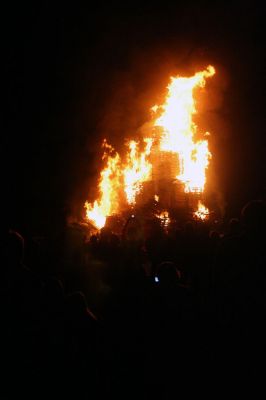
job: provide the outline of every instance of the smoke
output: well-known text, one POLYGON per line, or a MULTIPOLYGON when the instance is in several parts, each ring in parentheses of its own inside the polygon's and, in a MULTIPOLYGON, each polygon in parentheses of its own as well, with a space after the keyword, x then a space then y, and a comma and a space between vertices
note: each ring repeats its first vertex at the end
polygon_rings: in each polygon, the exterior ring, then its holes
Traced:
POLYGON ((227 99, 230 86, 230 78, 228 72, 222 64, 218 63, 214 60, 213 64, 216 70, 216 73, 213 79, 209 80, 206 87, 200 92, 200 100, 197 105, 198 109, 198 113, 195 117, 195 121, 200 131, 211 133, 208 137, 209 147, 212 156, 207 173, 206 196, 209 201, 211 209, 217 209, 222 218, 225 214, 227 205, 226 193, 228 186, 228 182, 230 179, 230 161, 231 157, 228 157, 230 153, 230 144, 232 137, 232 128, 230 121, 227 117, 228 108, 227 99))
MULTIPOLYGON (((92 202, 97 196, 97 182, 102 165, 101 160, 102 151, 101 144, 104 138, 123 156, 125 149, 124 143, 128 139, 140 140, 150 132, 150 108, 155 104, 159 104, 163 101, 170 76, 179 75, 189 76, 211 64, 215 66, 217 72, 214 78, 208 81, 208 90, 205 97, 201 95, 200 110, 198 125, 202 130, 211 132, 210 144, 213 157, 209 170, 215 170, 216 176, 208 180, 212 192, 223 192, 223 179, 219 180, 223 156, 222 152, 227 146, 228 135, 230 130, 222 113, 224 109, 224 97, 229 81, 226 71, 215 47, 214 33, 206 40, 208 16, 204 17, 204 22, 200 22, 202 18, 201 8, 197 7, 188 10, 184 7, 178 9, 178 25, 172 11, 165 20, 157 13, 135 17, 128 16, 127 24, 123 23, 123 19, 118 15, 108 22, 105 29, 94 50, 88 55, 80 74, 82 86, 80 90, 76 116, 77 125, 73 130, 73 135, 82 139, 76 150, 76 162, 72 171, 74 183, 69 191, 69 201, 76 212, 82 208, 86 199, 92 202), (86 73, 86 62, 88 69, 86 73)), ((221 193, 217 197, 222 198, 221 193)))

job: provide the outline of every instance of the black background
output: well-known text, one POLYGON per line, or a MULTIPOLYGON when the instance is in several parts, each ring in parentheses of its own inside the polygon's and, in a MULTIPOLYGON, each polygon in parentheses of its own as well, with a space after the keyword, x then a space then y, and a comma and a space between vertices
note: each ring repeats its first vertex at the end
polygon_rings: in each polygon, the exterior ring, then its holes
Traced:
POLYGON ((104 136, 119 149, 125 137, 131 137, 147 119, 147 109, 158 101, 170 73, 190 74, 211 63, 216 67, 217 73, 212 82, 214 97, 207 102, 207 126, 212 132, 210 143, 213 156, 213 172, 216 176, 215 190, 219 191, 227 213, 235 214, 248 199, 265 197, 265 172, 264 165, 265 143, 265 49, 264 34, 266 21, 264 7, 258 2, 186 2, 179 3, 141 4, 120 5, 109 2, 79 7, 74 3, 69 5, 38 4, 34 6, 9 4, 2 13, 2 39, 4 119, 2 154, 3 166, 2 199, 6 200, 3 213, 9 225, 22 230, 43 231, 60 217, 63 208, 67 208, 77 215, 89 194, 94 195, 100 156, 100 144, 104 136))

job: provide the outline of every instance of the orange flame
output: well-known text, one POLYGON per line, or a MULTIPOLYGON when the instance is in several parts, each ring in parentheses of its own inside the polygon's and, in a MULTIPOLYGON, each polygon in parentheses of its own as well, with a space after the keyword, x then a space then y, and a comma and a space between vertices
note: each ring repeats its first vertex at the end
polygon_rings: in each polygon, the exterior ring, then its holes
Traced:
MULTIPOLYGON (((172 77, 169 85, 165 103, 161 105, 155 105, 151 108, 152 116, 151 125, 157 129, 158 135, 154 140, 149 137, 144 139, 145 146, 143 151, 140 150, 139 143, 133 140, 127 144, 127 153, 125 162, 121 161, 119 154, 105 141, 103 142, 104 152, 103 158, 106 164, 100 175, 99 186, 99 199, 92 204, 87 202, 85 204, 87 218, 99 229, 105 225, 106 217, 120 212, 126 198, 128 205, 135 205, 136 197, 142 190, 143 182, 150 180, 152 176, 153 166, 148 158, 159 141, 159 152, 167 154, 173 153, 177 161, 176 170, 176 179, 182 182, 185 192, 203 193, 206 181, 206 172, 211 156, 208 146, 207 131, 202 140, 196 140, 197 127, 192 118, 197 112, 194 96, 196 88, 204 88, 207 79, 215 74, 215 68, 209 65, 204 71, 198 72, 193 77, 172 77)), ((196 218, 206 219, 210 211, 199 201, 198 209, 194 214, 196 218)), ((168 212, 164 211, 158 218, 168 223, 169 219, 168 212)), ((155 201, 159 202, 159 195, 154 195, 155 201)))
POLYGON ((120 158, 117 152, 114 153, 114 149, 104 140, 103 144, 104 152, 102 159, 104 160, 107 159, 107 163, 106 167, 102 170, 99 183, 99 188, 100 196, 99 200, 94 201, 93 205, 87 202, 85 203, 86 213, 87 218, 94 223, 95 226, 99 229, 104 226, 106 221, 106 217, 111 215, 117 213, 119 209, 119 200, 120 178, 121 175, 120 170, 120 158))
POLYGON ((176 178, 185 184, 185 192, 202 192, 206 181, 205 172, 209 162, 211 155, 208 148, 208 140, 195 141, 195 135, 197 131, 197 127, 193 120, 193 116, 196 112, 196 104, 193 96, 195 88, 204 86, 207 78, 214 75, 215 70, 211 65, 204 71, 199 72, 189 78, 179 77, 171 78, 171 82, 168 88, 168 94, 164 105, 160 106, 161 114, 159 118, 155 121, 155 126, 161 128, 160 149, 167 152, 174 152, 178 154, 179 164, 178 166, 179 174, 176 178))
POLYGON ((202 204, 200 200, 198 202, 198 208, 194 213, 194 217, 198 219, 205 220, 209 217, 209 209, 202 204))
POLYGON ((170 221, 169 215, 168 211, 163 211, 158 215, 156 216, 160 219, 163 226, 166 227, 169 225, 170 221))
POLYGON ((137 194, 141 191, 142 183, 146 181, 151 178, 151 174, 152 166, 148 160, 148 157, 150 154, 152 143, 152 139, 147 138, 143 140, 146 144, 144 151, 140 152, 138 149, 138 143, 134 141, 130 141, 128 146, 129 148, 129 152, 127 156, 127 163, 125 168, 123 172, 124 178, 124 182, 125 186, 124 188, 126 195, 128 203, 131 205, 135 204, 137 194))

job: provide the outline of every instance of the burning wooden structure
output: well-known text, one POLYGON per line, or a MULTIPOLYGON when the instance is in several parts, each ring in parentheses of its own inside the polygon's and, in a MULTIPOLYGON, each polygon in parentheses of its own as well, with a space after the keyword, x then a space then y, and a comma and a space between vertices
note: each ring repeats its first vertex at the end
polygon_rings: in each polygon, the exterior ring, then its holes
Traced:
POLYGON ((172 77, 167 88, 168 92, 163 104, 152 107, 150 124, 152 128, 148 137, 143 138, 142 142, 131 141, 126 144, 126 156, 122 158, 105 140, 103 144, 104 151, 103 158, 105 166, 101 172, 99 182, 99 198, 92 203, 85 202, 87 218, 99 229, 111 221, 119 220, 119 216, 131 214, 145 209, 147 213, 152 213, 166 223, 169 216, 181 214, 186 215, 193 213, 194 217, 204 220, 208 217, 209 211, 203 203, 203 196, 206 180, 206 172, 211 156, 208 146, 208 132, 200 133, 192 117, 197 113, 195 97, 195 91, 205 88, 206 79, 215 75, 215 69, 209 65, 205 70, 196 73, 190 77, 172 77))

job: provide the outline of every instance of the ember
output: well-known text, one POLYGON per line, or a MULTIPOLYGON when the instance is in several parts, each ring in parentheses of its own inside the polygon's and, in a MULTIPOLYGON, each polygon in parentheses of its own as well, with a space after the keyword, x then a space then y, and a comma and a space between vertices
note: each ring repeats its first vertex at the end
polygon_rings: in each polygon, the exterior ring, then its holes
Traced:
POLYGON ((164 211, 162 212, 157 216, 161 221, 163 227, 166 228, 167 228, 170 222, 169 214, 168 211, 164 211))
MULTIPOLYGON (((215 74, 215 68, 209 65, 205 70, 197 73, 191 77, 172 77, 167 88, 167 94, 164 104, 153 106, 150 136, 143 139, 143 144, 133 140, 127 143, 127 153, 124 161, 105 140, 103 144, 104 152, 103 159, 106 164, 101 173, 99 183, 99 198, 92 203, 85 203, 87 217, 98 228, 104 227, 107 217, 123 212, 130 207, 134 207, 140 202, 146 202, 152 198, 163 210, 159 216, 165 226, 169 223, 169 209, 179 205, 185 204, 185 193, 199 197, 204 191, 206 180, 206 172, 211 156, 208 146, 208 131, 197 140, 198 132, 193 117, 197 112, 194 95, 197 88, 204 88, 207 79, 215 74), (175 191, 175 196, 171 193, 175 191)), ((205 220, 210 212, 199 199, 198 204, 198 210, 194 210, 194 217, 205 220)))
POLYGON ((198 209, 194 212, 194 216, 196 219, 205 220, 209 217, 209 212, 208 208, 206 208, 199 200, 198 205, 198 209))

